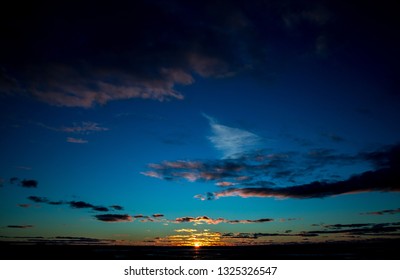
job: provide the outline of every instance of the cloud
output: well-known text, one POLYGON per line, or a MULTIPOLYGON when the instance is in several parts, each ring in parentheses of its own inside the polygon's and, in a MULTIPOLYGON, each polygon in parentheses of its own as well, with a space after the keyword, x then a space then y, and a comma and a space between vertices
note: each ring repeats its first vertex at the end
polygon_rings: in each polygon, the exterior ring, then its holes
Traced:
POLYGON ((397 69, 394 61, 398 50, 391 34, 395 34, 396 30, 393 23, 395 6, 378 7, 371 5, 363 5, 362 12, 356 4, 307 1, 262 1, 251 6, 245 1, 224 1, 200 3, 189 1, 132 1, 114 5, 98 3, 93 7, 92 3, 66 4, 57 2, 51 5, 30 7, 27 12, 22 14, 18 5, 12 3, 1 20, 2 26, 8 26, 1 52, 0 91, 7 96, 32 96, 51 105, 88 108, 113 101, 138 98, 161 100, 184 98, 176 87, 195 83, 194 77, 226 77, 242 71, 252 71, 256 74, 261 73, 263 79, 271 73, 276 73, 281 67, 274 67, 278 62, 295 60, 310 54, 335 54, 335 61, 341 62, 346 60, 349 53, 353 53, 353 61, 361 61, 366 57, 374 61, 382 60, 382 66, 379 71, 387 79, 387 83, 396 85, 397 69), (375 51, 378 45, 385 49, 385 53, 375 51), (371 38, 369 30, 375 30, 375 36, 371 38), (364 48, 362 52, 358 51, 361 44, 364 48))
POLYGON ((119 210, 117 211, 121 210, 125 210, 124 209, 122 206, 118 205, 113 205, 109 207, 115 210, 119 210))
POLYGON ((33 228, 32 227, 34 226, 32 225, 9 225, 6 227, 10 228, 23 229, 33 228))
POLYGON ((20 183, 22 187, 29 188, 36 188, 38 186, 38 182, 35 180, 25 180, 25 179, 20 182, 20 183))
POLYGON ((193 229, 179 229, 175 230, 178 234, 171 235, 164 237, 158 237, 154 239, 155 245, 180 246, 195 246, 195 244, 199 244, 202 246, 223 246, 227 244, 222 241, 221 237, 221 233, 217 232, 211 232, 207 230, 200 231, 193 229))
POLYGON ((247 21, 244 15, 237 19, 241 12, 234 4, 218 8, 226 12, 217 16, 213 12, 214 8, 211 4, 181 3, 174 1, 168 2, 144 2, 140 1, 111 6, 98 3, 94 10, 92 5, 86 3, 66 5, 59 3, 45 8, 31 7, 25 16, 21 16, 17 7, 11 8, 8 16, 2 18, 2 23, 10 27, 9 32, 22 35, 8 37, 1 56, 2 66, 0 78, 0 90, 8 95, 29 95, 49 104, 59 106, 88 108, 113 101, 139 98, 156 100, 183 99, 183 95, 176 90, 176 86, 189 85, 195 82, 194 76, 221 78, 232 75, 239 70, 249 68, 258 52, 237 38, 241 33, 250 39, 253 29, 243 23, 247 21), (162 34, 159 36, 149 36, 149 34, 162 34), (42 27, 52 25, 51 29, 42 27), (88 14, 93 16, 87 21, 88 14), (54 21, 54 16, 61 21, 54 21), (15 19, 19 24, 13 25, 15 19), (65 25, 64 21, 72 24, 65 25))
POLYGON ((83 144, 88 143, 88 140, 80 139, 82 138, 67 137, 66 142, 72 143, 83 144))
POLYGON ((204 161, 165 161, 161 163, 148 165, 152 170, 140 173, 143 175, 160 179, 173 180, 184 179, 191 182, 200 181, 216 181, 216 185, 223 186, 233 185, 237 183, 247 183, 258 178, 268 175, 272 177, 280 176, 281 172, 286 170, 290 165, 289 156, 270 154, 261 155, 259 154, 246 154, 239 158, 204 161))
MULTIPOLYGON (((10 185, 18 185, 25 188, 37 188, 38 184, 38 182, 37 180, 29 179, 25 179, 21 180, 17 177, 11 177, 8 181, 10 185)), ((0 178, 0 186, 4 186, 5 182, 6 182, 5 180, 0 178)))
POLYGON ((253 220, 249 219, 241 220, 229 220, 224 218, 220 218, 214 219, 207 216, 199 216, 197 217, 180 217, 173 220, 170 222, 179 223, 184 223, 205 224, 217 224, 221 223, 238 224, 239 224, 262 223, 275 221, 273 220, 275 219, 265 218, 253 220))
POLYGON ((88 134, 94 132, 106 131, 109 130, 109 129, 105 127, 101 127, 98 123, 92 122, 84 122, 80 123, 74 123, 73 126, 69 127, 63 127, 60 129, 58 130, 69 133, 88 134))
POLYGON ((400 212, 400 208, 396 208, 398 209, 390 209, 377 211, 371 212, 359 213, 362 215, 382 215, 391 214, 391 215, 395 214, 399 214, 400 212))
POLYGON ((103 214, 101 215, 96 215, 94 216, 97 220, 105 222, 131 222, 133 221, 132 216, 125 214, 103 214))
MULTIPOLYGON (((51 201, 45 197, 29 196, 28 199, 34 202, 39 203, 43 203, 51 205, 68 205, 72 208, 79 209, 89 209, 100 212, 106 212, 110 211, 110 209, 104 206, 97 206, 87 202, 81 201, 51 201)), ((120 210, 124 209, 121 206, 115 205, 111 207, 116 210, 120 210)))
POLYGON ((110 239, 101 239, 88 237, 62 236, 51 237, 35 236, 15 236, 11 237, 1 236, 4 238, 18 239, 18 244, 36 245, 40 244, 49 245, 107 245, 114 244, 118 241, 110 239))
POLYGON ((197 229, 188 229, 182 228, 184 229, 176 229, 173 231, 178 232, 187 232, 188 233, 197 232, 197 229))
POLYGON ((157 218, 165 217, 164 216, 164 214, 156 213, 158 214, 153 214, 152 217, 157 218))
POLYGON ((32 205, 28 204, 18 204, 16 205, 22 208, 28 208, 32 205))
POLYGON ((69 201, 71 202, 67 202, 64 204, 69 204, 72 208, 81 209, 87 208, 91 209, 95 211, 103 212, 107 212, 110 210, 106 207, 102 206, 96 206, 86 202, 82 201, 69 201))
MULTIPOLYGON (((400 178, 398 175, 400 172, 400 145, 396 145, 379 151, 368 153, 363 153, 358 156, 373 163, 378 169, 364 172, 360 174, 354 175, 345 180, 333 182, 316 181, 311 183, 284 187, 271 187, 258 183, 259 187, 231 188, 205 195, 197 195, 195 197, 203 200, 230 196, 249 197, 263 197, 286 198, 296 198, 300 199, 313 198, 321 198, 345 194, 351 194, 365 192, 400 192, 400 178)), ((321 157, 325 158, 332 157, 325 154, 321 157)), ((331 160, 335 162, 338 158, 334 156, 331 160)))
POLYGON ((43 197, 33 196, 29 196, 28 199, 34 202, 39 203, 47 203, 50 201, 47 198, 43 197))
POLYGON ((328 225, 324 227, 328 229, 310 231, 306 231, 294 232, 291 230, 286 230, 283 232, 274 232, 270 233, 266 232, 262 233, 258 232, 254 233, 239 232, 235 233, 230 232, 221 234, 221 238, 226 239, 248 239, 253 240, 266 237, 307 237, 330 236, 334 238, 346 236, 346 237, 363 236, 377 237, 396 236, 400 235, 400 227, 398 223, 387 223, 377 224, 371 223, 369 224, 344 224, 328 225))
POLYGON ((225 181, 220 181, 222 182, 217 182, 216 185, 222 187, 229 187, 235 185, 236 183, 229 182, 225 181))
POLYGON ((298 180, 304 180, 305 174, 309 178, 321 178, 321 173, 328 167, 348 165, 366 161, 363 155, 349 155, 336 153, 332 150, 320 149, 316 149, 303 154, 293 152, 269 153, 262 151, 254 151, 243 154, 239 157, 215 160, 190 160, 164 161, 160 163, 152 163, 147 166, 152 170, 140 173, 143 175, 155 178, 169 180, 186 180, 190 182, 208 182, 213 181, 217 186, 224 187, 230 187, 238 185, 251 186, 274 186, 276 181, 292 184, 298 180))
POLYGON ((82 209, 80 208, 91 208, 95 207, 91 204, 81 201, 73 201, 69 202, 69 203, 72 208, 82 209))
POLYGON ((230 127, 220 124, 213 118, 207 115, 203 114, 209 121, 211 128, 213 134, 208 137, 209 140, 217 150, 221 151, 223 155, 223 158, 233 158, 240 157, 244 153, 255 149, 260 147, 262 143, 262 138, 255 134, 245 130, 237 128, 230 127))
POLYGON ((314 234, 320 234, 318 235, 327 234, 339 234, 356 235, 375 236, 379 236, 389 234, 400 234, 400 223, 372 223, 368 224, 350 224, 340 225, 342 224, 334 225, 328 225, 324 227, 329 229, 326 230, 310 231, 307 233, 314 234))
POLYGON ((274 221, 274 219, 268 218, 261 218, 263 219, 249 220, 251 219, 241 220, 232 220, 228 221, 228 223, 233 224, 242 224, 257 223, 261 223, 270 222, 274 221))

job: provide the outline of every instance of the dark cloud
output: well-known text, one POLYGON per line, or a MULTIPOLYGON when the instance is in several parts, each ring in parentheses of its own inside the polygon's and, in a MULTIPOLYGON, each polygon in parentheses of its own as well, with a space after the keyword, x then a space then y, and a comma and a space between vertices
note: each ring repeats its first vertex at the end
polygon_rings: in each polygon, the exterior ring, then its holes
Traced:
MULTIPOLYGON (((379 169, 369 171, 353 176, 346 180, 331 182, 316 181, 311 183, 286 187, 265 187, 231 188, 213 193, 213 197, 200 195, 195 196, 203 200, 228 196, 253 197, 297 198, 301 199, 312 198, 320 198, 344 194, 350 194, 364 192, 399 192, 400 190, 400 154, 400 144, 377 152, 359 154, 359 157, 374 163, 379 169)), ((316 155, 325 159, 330 157, 332 161, 338 160, 336 156, 331 156, 331 153, 319 151, 316 155)), ((338 156, 342 161, 343 156, 338 156)))
POLYGON ((194 74, 204 77, 223 77, 245 68, 254 61, 255 50, 237 40, 237 35, 242 34, 252 41, 252 28, 246 23, 248 18, 232 5, 215 5, 210 3, 146 1, 133 1, 114 5, 95 3, 64 4, 60 2, 43 5, 30 5, 23 14, 18 7, 11 5, 7 8, 6 16, 2 17, 1 25, 5 27, 4 46, 0 59, 2 66, 0 89, 10 94, 24 93, 29 94, 47 103, 60 106, 90 107, 96 104, 104 104, 113 100, 140 98, 163 100, 171 98, 182 99, 182 95, 174 89, 177 85, 185 85, 194 83, 194 74), (224 13, 218 15, 214 13, 215 9, 224 9, 224 13))
POLYGON ((337 225, 325 226, 328 230, 310 231, 307 233, 323 235, 324 234, 336 234, 359 235, 365 235, 376 236, 385 235, 389 233, 392 234, 400 234, 400 223, 377 223, 379 224, 372 223, 369 224, 359 224, 337 225))
POLYGON ((125 214, 103 214, 101 215, 96 215, 94 216, 97 220, 105 222, 129 222, 133 221, 132 216, 125 214))
POLYGON ((79 208, 77 209, 84 208, 93 208, 94 206, 92 204, 81 201, 72 201, 68 203, 70 204, 69 205, 73 208, 79 208))
POLYGON ((32 225, 9 225, 6 227, 10 228, 25 229, 31 228, 34 226, 32 225))
POLYGON ((361 213, 359 214, 363 215, 377 215, 394 214, 399 214, 400 212, 400 208, 396 208, 398 209, 390 209, 377 211, 361 213))
POLYGON ((106 207, 102 206, 96 206, 86 202, 82 201, 69 201, 71 202, 66 202, 66 204, 69 204, 72 208, 81 209, 87 208, 91 209, 95 211, 103 212, 107 212, 110 210, 106 207))
POLYGON ((263 219, 252 220, 248 219, 244 220, 230 220, 227 222, 233 224, 240 223, 261 223, 270 222, 274 221, 274 219, 268 218, 261 218, 263 219))
MULTIPOLYGON (((363 162, 371 163, 371 159, 366 159, 365 154, 360 154, 350 155, 338 153, 330 149, 313 149, 306 153, 302 154, 297 152, 275 153, 268 153, 265 151, 259 151, 242 154, 236 158, 223 159, 217 160, 187 160, 167 161, 149 164, 150 171, 140 173, 146 176, 167 180, 186 180, 190 182, 212 182, 221 187, 232 187, 236 185, 242 185, 252 187, 272 187, 276 184, 274 181, 279 180, 282 185, 282 181, 292 185, 299 179, 303 179, 305 174, 309 177, 317 179, 326 173, 326 169, 363 162)), ((329 178, 330 179, 336 174, 331 174, 329 178)))
POLYGON ((326 228, 338 229, 345 228, 355 228, 366 227, 372 225, 369 223, 362 223, 360 224, 337 224, 329 225, 325 225, 326 228))
POLYGON ((398 236, 400 233, 400 228, 399 223, 386 223, 378 224, 371 223, 367 224, 343 224, 329 225, 324 227, 328 229, 321 230, 307 231, 298 232, 296 233, 291 230, 287 230, 282 233, 278 232, 272 233, 225 233, 220 236, 224 238, 247 239, 257 239, 263 237, 315 237, 323 235, 337 235, 344 236, 342 235, 353 236, 372 236, 377 237, 394 236, 398 236))
POLYGON ((106 207, 102 206, 94 206, 92 209, 95 211, 103 212, 107 212, 110 210, 106 207))
POLYGON ((229 220, 224 218, 220 218, 214 219, 207 216, 199 216, 197 217, 180 217, 173 220, 170 222, 181 223, 186 223, 190 222, 196 224, 217 224, 221 223, 238 224, 260 223, 271 222, 275 219, 265 218, 253 220, 249 219, 239 220, 229 220))
POLYGON ((33 236, 1 236, 1 238, 14 239, 19 239, 18 244, 36 245, 40 244, 49 245, 107 245, 114 244, 117 240, 107 239, 100 239, 88 237, 84 237, 62 236, 51 237, 33 236))
POLYGON ((226 159, 210 161, 167 161, 157 164, 149 164, 150 171, 142 172, 143 175, 167 180, 177 180, 184 179, 191 182, 198 181, 208 182, 213 181, 220 186, 225 186, 243 183, 253 181, 266 176, 270 178, 274 178, 281 177, 288 172, 294 173, 288 168, 293 165, 291 154, 275 154, 253 153, 244 154, 237 158, 233 159, 226 159))
POLYGON ((33 196, 29 196, 28 199, 34 202, 39 203, 47 203, 50 201, 47 198, 43 197, 33 196))
POLYGON ((117 205, 113 205, 109 207, 115 210, 119 210, 117 211, 122 210, 123 210, 125 209, 121 206, 117 205))
POLYGON ((379 7, 365 3, 361 5, 332 1, 258 1, 250 5, 245 1, 126 1, 109 4, 88 2, 60 1, 44 4, 38 3, 26 4, 23 12, 18 2, 9 4, 0 20, 2 31, 2 51, 0 55, 0 90, 8 95, 24 94, 32 96, 50 104, 61 106, 89 107, 115 100, 134 98, 148 98, 160 100, 184 98, 175 86, 193 84, 195 76, 210 77, 223 77, 233 75, 240 71, 250 71, 264 79, 281 68, 287 62, 310 54, 319 57, 335 55, 335 61, 350 61, 359 65, 380 61, 380 77, 389 84, 397 85, 398 70, 394 61, 397 54, 396 28, 398 21, 394 4, 386 4, 379 7), (375 46, 382 46, 386 52, 377 52, 375 46))
POLYGON ((36 188, 38 186, 38 182, 35 180, 25 180, 25 179, 20 182, 20 183, 22 187, 29 188, 36 188))
POLYGON ((165 217, 164 216, 164 214, 162 214, 156 213, 158 214, 153 214, 152 217, 157 218, 165 217))
MULTIPOLYGON (((39 203, 43 203, 51 205, 68 205, 72 208, 79 209, 91 209, 95 211, 102 212, 108 212, 109 210, 110 209, 104 206, 97 206, 87 202, 81 201, 51 201, 45 197, 31 196, 29 196, 28 199, 34 202, 39 203)), ((111 207, 116 210, 120 210, 124 209, 121 206, 115 205, 111 207)))

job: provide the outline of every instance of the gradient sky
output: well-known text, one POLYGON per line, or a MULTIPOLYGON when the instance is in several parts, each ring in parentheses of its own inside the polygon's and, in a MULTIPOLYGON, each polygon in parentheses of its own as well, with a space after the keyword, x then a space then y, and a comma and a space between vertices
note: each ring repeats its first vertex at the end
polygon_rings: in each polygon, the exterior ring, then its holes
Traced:
POLYGON ((400 107, 398 14, 390 1, 289 1, 131 1, 100 4, 95 1, 20 4, 15 1, 1 11, 0 99, 0 240, 76 244, 218 245, 259 244, 282 242, 312 242, 382 238, 400 238, 400 107))

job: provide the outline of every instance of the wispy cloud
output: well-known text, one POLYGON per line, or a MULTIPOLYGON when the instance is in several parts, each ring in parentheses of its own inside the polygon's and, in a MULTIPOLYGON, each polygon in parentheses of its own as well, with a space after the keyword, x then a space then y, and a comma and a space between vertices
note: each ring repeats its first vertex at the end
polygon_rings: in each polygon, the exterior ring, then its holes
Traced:
POLYGON ((390 209, 377 211, 361 213, 359 214, 364 215, 384 215, 388 214, 392 215, 395 214, 399 214, 400 212, 400 208, 396 208, 398 209, 390 209))
POLYGON ((81 138, 67 137, 66 142, 72 143, 83 144, 88 143, 88 140, 83 139, 81 138))
POLYGON ((63 127, 58 130, 69 133, 88 134, 94 132, 106 131, 110 129, 105 127, 100 126, 100 124, 93 122, 82 122, 80 123, 74 123, 73 126, 67 127, 63 127))
POLYGON ((213 144, 213 146, 223 154, 223 158, 233 158, 240 157, 243 153, 248 152, 255 149, 260 147, 262 143, 262 138, 255 134, 245 130, 237 128, 230 127, 219 123, 213 118, 205 114, 202 115, 208 119, 212 131, 212 135, 208 137, 209 141, 213 144))

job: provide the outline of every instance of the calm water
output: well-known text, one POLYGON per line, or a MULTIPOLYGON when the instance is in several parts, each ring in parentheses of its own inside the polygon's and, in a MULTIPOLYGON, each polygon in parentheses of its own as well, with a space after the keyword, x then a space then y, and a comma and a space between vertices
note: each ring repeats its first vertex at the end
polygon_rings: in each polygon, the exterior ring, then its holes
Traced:
POLYGON ((314 244, 298 244, 276 245, 252 246, 220 247, 202 247, 198 248, 190 247, 168 247, 146 246, 111 246, 57 245, 18 245, 6 243, 0 244, 0 255, 1 259, 58 259, 63 260, 98 259, 130 259, 134 260, 143 259, 196 259, 200 260, 245 259, 280 259, 284 260, 291 259, 400 259, 400 255, 396 248, 400 248, 400 240, 396 240, 373 242, 357 242, 314 244))

